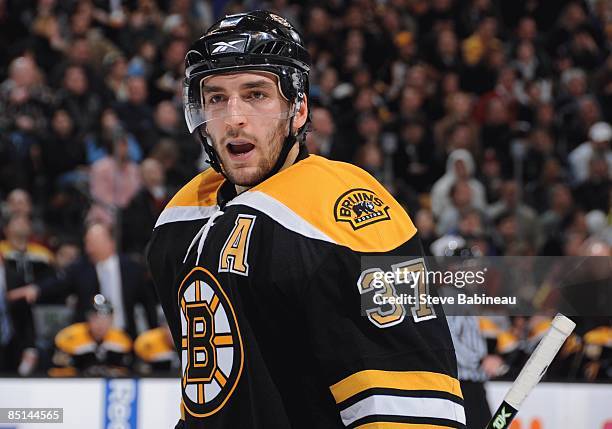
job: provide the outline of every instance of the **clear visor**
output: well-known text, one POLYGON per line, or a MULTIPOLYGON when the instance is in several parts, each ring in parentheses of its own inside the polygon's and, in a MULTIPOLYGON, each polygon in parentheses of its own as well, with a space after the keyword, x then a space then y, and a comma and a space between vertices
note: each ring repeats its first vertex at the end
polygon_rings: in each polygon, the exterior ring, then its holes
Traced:
POLYGON ((202 79, 198 85, 184 87, 184 101, 185 117, 189 131, 193 132, 196 128, 203 124, 213 125, 218 124, 229 124, 242 120, 247 120, 251 118, 286 120, 296 115, 298 105, 287 103, 283 98, 279 97, 275 87, 261 87, 243 88, 235 92, 228 93, 222 90, 207 88, 205 84, 206 79, 202 79))

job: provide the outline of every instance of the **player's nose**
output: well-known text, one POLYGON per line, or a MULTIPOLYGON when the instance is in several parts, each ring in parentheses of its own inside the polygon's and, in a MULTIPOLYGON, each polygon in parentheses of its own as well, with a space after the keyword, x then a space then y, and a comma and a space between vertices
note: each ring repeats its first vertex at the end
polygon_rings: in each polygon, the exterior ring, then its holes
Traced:
POLYGON ((228 101, 226 114, 225 121, 226 124, 233 127, 240 127, 246 125, 247 120, 247 116, 244 104, 238 97, 231 97, 228 101))

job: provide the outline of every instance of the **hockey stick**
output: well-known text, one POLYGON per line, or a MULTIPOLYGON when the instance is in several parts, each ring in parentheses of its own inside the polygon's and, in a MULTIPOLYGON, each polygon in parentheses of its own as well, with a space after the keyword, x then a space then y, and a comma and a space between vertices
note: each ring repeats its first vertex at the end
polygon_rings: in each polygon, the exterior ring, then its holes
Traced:
POLYGON ((524 366, 499 407, 485 429, 504 429, 508 428, 523 402, 532 390, 541 379, 548 367, 567 338, 571 333, 575 327, 575 323, 571 320, 563 315, 558 313, 552 322, 550 329, 540 342, 524 366))

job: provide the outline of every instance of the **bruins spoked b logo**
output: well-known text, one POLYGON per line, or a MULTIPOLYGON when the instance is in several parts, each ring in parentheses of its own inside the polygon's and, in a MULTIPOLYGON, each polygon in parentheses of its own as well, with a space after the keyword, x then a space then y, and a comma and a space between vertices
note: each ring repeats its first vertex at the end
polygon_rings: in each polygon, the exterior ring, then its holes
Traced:
POLYGON ((336 201, 334 208, 334 212, 335 220, 339 222, 349 222, 354 230, 370 225, 374 223, 390 219, 388 212, 390 207, 373 192, 367 189, 360 188, 356 189, 352 189, 342 194, 336 201))
POLYGON ((233 308, 221 286, 209 271, 197 266, 188 274, 179 287, 178 295, 181 311, 182 343, 182 396, 186 410, 191 414, 198 417, 210 416, 222 408, 233 393, 242 371, 244 359, 243 344, 233 308))

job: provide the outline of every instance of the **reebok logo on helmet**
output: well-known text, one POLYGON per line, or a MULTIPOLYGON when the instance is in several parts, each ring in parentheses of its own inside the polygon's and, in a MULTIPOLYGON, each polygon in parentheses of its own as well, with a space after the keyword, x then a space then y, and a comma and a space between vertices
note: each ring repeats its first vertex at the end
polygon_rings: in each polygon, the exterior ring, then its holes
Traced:
POLYGON ((231 41, 223 41, 212 43, 211 46, 215 48, 211 50, 211 54, 219 54, 229 52, 244 52, 247 40, 246 38, 244 39, 239 39, 231 41))

